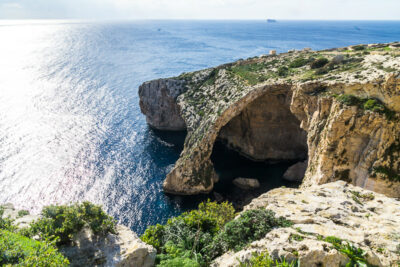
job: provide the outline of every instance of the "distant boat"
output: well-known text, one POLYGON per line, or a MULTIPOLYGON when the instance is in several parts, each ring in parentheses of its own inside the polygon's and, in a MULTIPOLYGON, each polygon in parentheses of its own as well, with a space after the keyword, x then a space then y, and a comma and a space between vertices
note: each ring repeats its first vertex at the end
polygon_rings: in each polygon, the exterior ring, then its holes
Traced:
POLYGON ((275 23, 278 22, 274 19, 267 19, 267 22, 270 23, 275 23))

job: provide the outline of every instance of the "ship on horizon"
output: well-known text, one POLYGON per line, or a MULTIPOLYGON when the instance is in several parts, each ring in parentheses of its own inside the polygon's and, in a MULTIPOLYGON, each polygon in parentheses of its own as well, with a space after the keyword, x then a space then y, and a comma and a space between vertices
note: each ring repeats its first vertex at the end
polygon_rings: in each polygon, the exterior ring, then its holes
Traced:
POLYGON ((278 22, 274 19, 267 19, 267 22, 270 23, 275 23, 278 22))

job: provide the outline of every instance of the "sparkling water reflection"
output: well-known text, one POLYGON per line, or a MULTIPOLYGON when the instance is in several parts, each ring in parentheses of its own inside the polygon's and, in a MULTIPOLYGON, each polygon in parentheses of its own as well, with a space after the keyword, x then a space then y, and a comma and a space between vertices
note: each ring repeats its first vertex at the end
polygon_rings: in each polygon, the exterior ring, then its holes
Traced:
POLYGON ((19 208, 25 208, 37 213, 43 205, 89 200, 103 205, 108 212, 136 231, 141 232, 147 225, 165 221, 168 217, 178 214, 183 210, 196 204, 196 199, 190 201, 181 197, 168 197, 162 193, 161 182, 179 156, 181 145, 165 137, 175 136, 154 132, 148 128, 138 106, 137 87, 144 81, 160 77, 166 77, 239 59, 266 53, 270 49, 284 51, 295 48, 311 47, 317 49, 360 43, 394 41, 400 37, 400 22, 283 22, 268 24, 262 21, 229 21, 225 22, 205 21, 145 21, 110 23, 96 23, 61 21, 1 21, 0 29, 0 203, 12 202, 19 208))

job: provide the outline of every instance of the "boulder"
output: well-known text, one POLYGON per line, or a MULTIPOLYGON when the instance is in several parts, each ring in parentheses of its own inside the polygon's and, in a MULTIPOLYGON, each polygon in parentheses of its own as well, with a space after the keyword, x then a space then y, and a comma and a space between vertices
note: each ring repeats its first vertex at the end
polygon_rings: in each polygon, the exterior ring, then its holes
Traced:
POLYGON ((233 180, 233 184, 238 187, 242 189, 247 190, 256 189, 260 187, 260 184, 258 180, 257 179, 249 178, 236 178, 233 180))
POLYGON ((342 55, 338 55, 334 57, 331 62, 335 64, 341 64, 344 60, 344 56, 342 55))
POLYGON ((308 161, 306 160, 307 161, 299 162, 289 167, 286 171, 283 176, 284 179, 289 181, 300 182, 303 180, 308 164, 308 161))
POLYGON ((126 267, 130 266, 145 267, 149 267, 154 266, 156 251, 152 246, 148 245, 139 239, 136 234, 126 227, 118 224, 117 229, 117 235, 113 234, 108 234, 105 236, 100 236, 93 233, 90 229, 86 227, 73 237, 73 245, 60 247, 60 251, 70 260, 71 266, 113 266, 126 267))

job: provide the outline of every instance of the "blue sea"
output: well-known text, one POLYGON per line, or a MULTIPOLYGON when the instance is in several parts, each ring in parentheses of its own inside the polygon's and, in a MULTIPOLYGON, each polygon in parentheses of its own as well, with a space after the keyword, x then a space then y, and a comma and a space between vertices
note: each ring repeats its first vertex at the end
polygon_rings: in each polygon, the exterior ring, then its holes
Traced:
MULTIPOLYGON (((162 191, 162 181, 180 155, 184 133, 171 133, 155 132, 148 127, 138 105, 138 86, 145 81, 162 77, 176 76, 183 72, 192 71, 244 58, 265 54, 272 49, 282 52, 309 47, 315 50, 364 43, 400 41, 400 22, 344 21, 279 21, 273 24, 262 21, 132 21, 110 22, 60 21, 0 21, 0 203, 13 203, 16 207, 38 212, 43 206, 56 203, 66 203, 87 200, 103 205, 107 212, 138 233, 142 233, 147 225, 165 222, 168 218, 194 206, 207 196, 192 198, 165 195, 162 191)), ((227 156, 226 151, 220 151, 213 157, 222 175, 231 178, 238 174, 260 176, 264 170, 268 178, 263 181, 265 190, 282 184, 279 178, 288 166, 282 165, 255 167, 248 162, 240 166, 237 158, 227 156), (218 163, 218 158, 222 158, 222 163, 218 163)))

